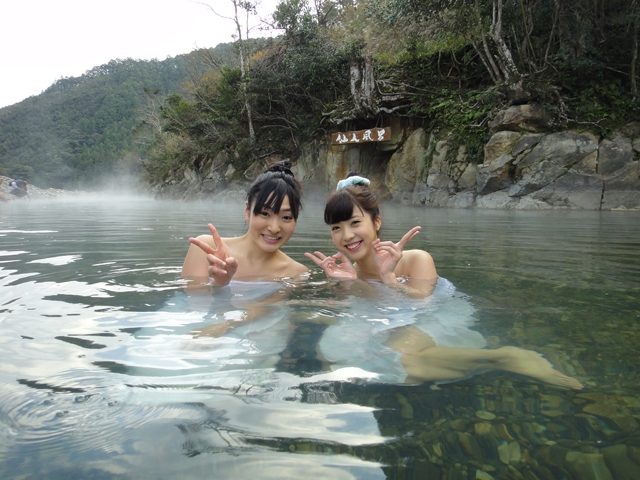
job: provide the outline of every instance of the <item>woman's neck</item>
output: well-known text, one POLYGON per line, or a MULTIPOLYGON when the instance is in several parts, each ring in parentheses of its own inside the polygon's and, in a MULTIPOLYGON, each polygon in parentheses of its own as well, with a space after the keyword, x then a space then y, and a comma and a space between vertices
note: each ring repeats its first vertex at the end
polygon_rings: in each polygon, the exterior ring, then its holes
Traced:
POLYGON ((379 277, 379 272, 372 254, 371 254, 357 261, 354 266, 359 276, 375 277, 379 277))
POLYGON ((251 238, 246 234, 233 240, 233 248, 236 253, 237 251, 237 256, 242 256, 247 264, 258 267, 268 263, 279 256, 281 253, 279 249, 273 252, 266 252, 254 244, 251 238))

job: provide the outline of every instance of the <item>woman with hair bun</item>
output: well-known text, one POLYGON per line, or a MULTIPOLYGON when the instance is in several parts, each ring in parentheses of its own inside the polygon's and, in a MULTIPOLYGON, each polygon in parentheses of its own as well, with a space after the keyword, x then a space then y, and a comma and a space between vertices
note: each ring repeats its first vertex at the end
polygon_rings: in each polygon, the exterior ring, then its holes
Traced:
MULTIPOLYGON (((218 338, 226 335, 228 341, 216 346, 220 353, 224 351, 228 354, 219 358, 216 363, 222 368, 227 363, 247 366, 270 362, 285 348, 290 332, 288 318, 289 310, 277 302, 282 299, 283 278, 292 278, 308 273, 308 268, 294 260, 280 250, 290 239, 294 232, 301 207, 301 186, 292 173, 290 162, 281 162, 272 165, 256 178, 247 192, 244 215, 248 225, 248 231, 242 236, 222 238, 212 224, 207 225, 211 234, 188 239, 191 244, 184 260, 181 274, 183 278, 191 280, 190 286, 217 286, 211 306, 212 311, 205 315, 206 323, 194 329, 195 337, 218 338)), ((187 298, 191 304, 207 305, 211 298, 201 298, 191 295, 187 298)))
MULTIPOLYGON (((185 291, 177 291, 163 307, 158 324, 149 323, 135 332, 133 343, 127 347, 131 365, 136 365, 136 359, 143 359, 146 363, 153 356, 155 368, 174 372, 195 369, 201 374, 232 370, 271 369, 277 364, 291 334, 290 310, 282 301, 287 283, 278 280, 307 273, 309 268, 297 262, 281 251, 294 232, 301 206, 301 186, 294 176, 287 161, 270 166, 256 178, 247 192, 244 216, 248 224, 247 232, 238 237, 221 237, 215 227, 209 223, 210 234, 188 239, 191 244, 184 260, 181 275, 189 280, 185 291)), ((146 371, 147 363, 140 367, 146 371)))
POLYGON ((271 166, 253 182, 247 193, 244 216, 248 224, 248 231, 240 237, 221 238, 213 224, 208 225, 211 234, 188 239, 192 244, 188 251, 182 267, 182 277, 194 280, 203 280, 210 279, 213 285, 224 286, 229 284, 232 279, 273 278, 293 277, 308 272, 307 267, 295 261, 280 250, 290 239, 295 229, 298 216, 302 208, 301 199, 301 186, 292 173, 288 162, 281 162, 271 166))
POLYGON ((547 383, 574 389, 582 389, 580 382, 553 369, 552 365, 538 353, 515 347, 485 349, 486 343, 482 336, 469 328, 475 323, 474 310, 465 296, 456 292, 454 286, 445 279, 439 278, 431 255, 423 250, 403 251, 406 244, 419 233, 420 227, 414 227, 396 243, 379 239, 379 232, 382 222, 377 199, 369 188, 370 180, 351 172, 348 177, 338 183, 337 190, 327 198, 324 215, 325 222, 330 226, 332 239, 339 252, 329 257, 318 251, 304 254, 332 278, 349 281, 363 287, 360 291, 369 297, 375 296, 379 301, 359 304, 358 309, 342 316, 339 323, 328 327, 318 348, 334 369, 349 366, 355 366, 378 374, 379 378, 394 382, 417 383, 428 381, 448 381, 466 378, 473 374, 494 369, 526 375, 547 383), (406 294, 420 299, 407 302, 406 294))

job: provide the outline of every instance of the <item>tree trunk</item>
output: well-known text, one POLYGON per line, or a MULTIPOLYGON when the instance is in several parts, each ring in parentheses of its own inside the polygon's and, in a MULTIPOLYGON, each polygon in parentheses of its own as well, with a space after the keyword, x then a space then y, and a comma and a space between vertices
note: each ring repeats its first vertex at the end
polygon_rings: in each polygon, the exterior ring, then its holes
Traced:
POLYGON ((476 21, 480 31, 484 54, 484 58, 483 62, 485 66, 489 65, 489 71, 492 78, 496 84, 501 84, 504 80, 501 70, 496 63, 488 44, 484 29, 484 25, 478 4, 476 1, 475 6, 476 21))
POLYGON ((362 63, 357 59, 353 60, 350 69, 350 87, 356 109, 357 110, 369 113, 375 111, 376 100, 374 97, 376 89, 373 64, 372 57, 366 56, 362 63))
POLYGON ((254 140, 255 134, 252 119, 252 112, 247 93, 247 82, 245 64, 245 53, 241 27, 238 16, 238 0, 232 0, 234 7, 235 16, 234 17, 238 36, 239 52, 241 75, 241 81, 244 99, 245 107, 247 114, 248 125, 250 138, 254 140))
POLYGON ((638 53, 638 20, 635 20, 633 27, 633 52, 630 68, 631 86, 631 90, 633 99, 634 101, 637 97, 638 92, 636 80, 636 68, 638 53))
POLYGON ((493 14, 492 23, 490 31, 490 35, 497 47, 499 55, 502 61, 505 77, 510 84, 514 84, 519 82, 521 77, 510 50, 501 35, 503 4, 502 0, 493 1, 493 14))
MULTIPOLYGON (((250 136, 252 140, 255 136, 255 134, 252 119, 252 112, 250 103, 248 99, 247 90, 247 83, 245 63, 245 52, 241 26, 238 15, 238 6, 245 9, 248 17, 250 9, 254 8, 250 2, 243 2, 240 0, 230 0, 234 7, 234 18, 223 16, 216 12, 212 6, 206 3, 197 2, 209 8, 215 15, 228 20, 232 20, 235 24, 238 37, 239 56, 241 75, 241 86, 244 99, 245 108, 247 112, 248 126, 250 136)), ((247 21, 247 39, 248 37, 248 19, 247 21)))

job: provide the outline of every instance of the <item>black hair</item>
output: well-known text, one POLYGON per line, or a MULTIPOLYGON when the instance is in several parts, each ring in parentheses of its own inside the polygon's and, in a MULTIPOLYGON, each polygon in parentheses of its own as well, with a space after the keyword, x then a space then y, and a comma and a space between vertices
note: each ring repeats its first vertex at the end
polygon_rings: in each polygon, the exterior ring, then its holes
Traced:
POLYGON ((302 188, 300 183, 294 176, 291 170, 291 164, 285 160, 271 165, 259 176, 255 180, 247 192, 246 199, 248 204, 248 208, 252 208, 252 213, 255 215, 259 214, 263 209, 271 209, 274 213, 279 214, 282 203, 285 197, 288 197, 292 215, 296 221, 302 208, 301 198, 302 194, 302 188))
MULTIPOLYGON (((363 183, 357 183, 357 184, 342 188, 336 191, 330 195, 326 202, 324 214, 324 220, 326 224, 331 225, 350 219, 353 215, 354 206, 356 206, 364 212, 368 213, 374 222, 380 215, 378 200, 375 194, 363 183)), ((356 172, 350 172, 346 178, 358 175, 356 172)))

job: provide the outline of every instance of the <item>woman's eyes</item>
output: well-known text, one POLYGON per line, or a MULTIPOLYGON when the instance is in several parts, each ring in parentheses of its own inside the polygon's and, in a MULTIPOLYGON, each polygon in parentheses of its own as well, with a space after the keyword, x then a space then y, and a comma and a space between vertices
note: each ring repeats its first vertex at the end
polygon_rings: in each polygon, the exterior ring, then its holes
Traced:
MULTIPOLYGON (((272 212, 265 210, 266 211, 262 211, 257 214, 263 217, 266 218, 271 216, 272 212)), ((293 216, 289 215, 285 215, 281 217, 283 221, 288 221, 286 222, 292 221, 294 220, 293 216)))
POLYGON ((351 225, 356 225, 360 223, 360 221, 359 220, 355 220, 353 221, 352 221, 351 225))

